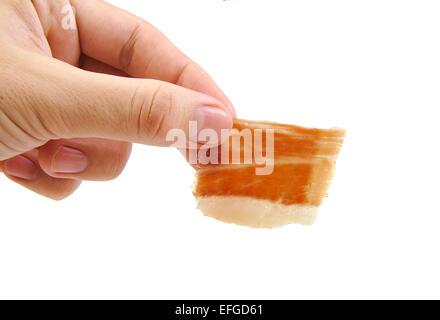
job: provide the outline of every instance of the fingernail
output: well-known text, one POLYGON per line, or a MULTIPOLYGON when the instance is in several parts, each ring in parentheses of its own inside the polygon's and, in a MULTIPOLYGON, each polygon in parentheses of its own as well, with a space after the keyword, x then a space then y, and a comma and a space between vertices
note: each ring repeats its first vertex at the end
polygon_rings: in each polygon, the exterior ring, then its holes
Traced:
POLYGON ((64 146, 61 146, 56 152, 52 161, 52 171, 56 173, 78 173, 82 172, 86 169, 88 164, 87 157, 79 150, 64 146))
POLYGON ((233 121, 230 115, 229 116, 226 112, 219 108, 211 107, 205 106, 207 107, 201 107, 194 112, 193 121, 197 121, 197 127, 198 131, 205 129, 212 129, 216 131, 220 138, 221 130, 230 130, 232 127, 233 121))
POLYGON ((34 162, 27 158, 23 156, 18 156, 13 158, 6 161, 5 164, 5 170, 8 175, 26 180, 31 180, 35 178, 37 171, 37 167, 34 162))

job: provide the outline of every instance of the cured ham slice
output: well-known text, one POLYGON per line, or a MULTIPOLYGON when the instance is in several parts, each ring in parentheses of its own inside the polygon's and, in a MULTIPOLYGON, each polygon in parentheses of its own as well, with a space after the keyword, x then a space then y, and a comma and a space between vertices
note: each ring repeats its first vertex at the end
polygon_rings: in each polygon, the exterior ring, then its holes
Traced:
POLYGON ((218 163, 201 164, 196 174, 196 181, 193 192, 198 202, 198 208, 207 216, 229 223, 259 228, 272 228, 294 223, 310 225, 315 221, 318 209, 327 193, 333 174, 336 159, 343 142, 345 131, 340 129, 315 129, 274 123, 236 120, 234 124, 234 130, 222 146, 209 151, 210 159, 217 158, 218 163), (246 136, 243 131, 251 132, 251 136, 254 143, 251 152, 245 150, 246 136), (266 156, 266 164, 258 160, 257 154, 266 156), (263 173, 263 167, 268 167, 268 163, 273 166, 263 174, 257 174, 258 170, 263 173), (228 158, 229 162, 222 162, 223 158, 228 158), (274 149, 269 148, 272 140, 274 149), (260 147, 255 143, 260 141, 260 147), (237 146, 241 146, 238 153, 237 146))

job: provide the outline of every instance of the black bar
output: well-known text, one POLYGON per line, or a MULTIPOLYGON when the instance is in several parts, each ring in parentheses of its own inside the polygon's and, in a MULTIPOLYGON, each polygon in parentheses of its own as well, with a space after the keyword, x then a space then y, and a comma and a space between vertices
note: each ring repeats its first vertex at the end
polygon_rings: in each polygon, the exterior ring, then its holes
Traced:
POLYGON ((217 300, 213 301, 203 300, 170 300, 166 301, 162 300, 125 300, 121 301, 113 300, 74 300, 69 301, 65 300, 51 301, 0 301, 1 309, 3 314, 12 314, 16 318, 25 316, 62 319, 66 317, 78 319, 89 318, 102 319, 106 317, 113 319, 229 319, 300 319, 321 317, 338 319, 343 318, 356 319, 360 317, 374 319, 387 316, 394 318, 399 315, 416 319, 420 319, 423 313, 433 311, 437 314, 437 308, 433 309, 434 303, 425 304, 423 308, 407 301, 356 301, 320 301, 262 300, 231 300, 227 301, 217 300))

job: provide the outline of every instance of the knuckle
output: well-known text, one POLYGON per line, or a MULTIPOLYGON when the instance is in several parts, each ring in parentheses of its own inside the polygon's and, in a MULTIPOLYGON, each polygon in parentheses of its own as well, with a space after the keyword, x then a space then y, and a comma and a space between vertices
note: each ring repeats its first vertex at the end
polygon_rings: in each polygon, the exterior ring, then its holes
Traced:
POLYGON ((18 73, 12 69, 16 67, 14 59, 8 63, 4 63, 0 62, 3 71, 0 76, 0 159, 8 158, 24 152, 31 149, 41 146, 53 137, 53 133, 48 128, 46 122, 43 121, 44 116, 38 112, 37 106, 40 102, 40 97, 35 92, 35 88, 32 84, 33 75, 29 75, 27 71, 18 73))
POLYGON ((0 95, 0 159, 7 157, 13 156, 42 145, 48 140, 38 128, 38 119, 32 109, 32 107, 28 107, 25 100, 15 97, 16 94, 7 97, 0 95))
POLYGON ((141 35, 145 25, 146 24, 142 21, 136 23, 130 32, 129 36, 126 40, 120 51, 119 56, 119 69, 127 72, 132 64, 133 58, 135 55, 138 40, 140 35, 141 35))
POLYGON ((165 138, 168 129, 166 120, 169 115, 173 113, 173 95, 171 91, 167 89, 165 84, 157 84, 153 90, 148 89, 149 94, 143 94, 144 90, 141 88, 137 90, 132 100, 132 108, 134 117, 137 124, 136 126, 138 131, 137 134, 141 142, 145 138, 153 140, 165 138))

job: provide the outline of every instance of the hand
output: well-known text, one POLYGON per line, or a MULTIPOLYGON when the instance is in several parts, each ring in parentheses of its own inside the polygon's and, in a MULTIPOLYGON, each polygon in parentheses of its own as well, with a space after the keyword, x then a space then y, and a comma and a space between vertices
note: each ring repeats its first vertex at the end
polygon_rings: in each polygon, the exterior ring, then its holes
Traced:
POLYGON ((42 195, 59 200, 74 192, 82 180, 111 180, 121 173, 130 155, 131 142, 160 146, 168 146, 165 138, 169 129, 178 128, 187 131, 189 120, 199 120, 199 130, 208 127, 218 131, 231 128, 235 112, 230 102, 206 72, 182 53, 161 33, 145 21, 100 0, 1 0, 0 8, 0 168, 8 178, 42 195))

